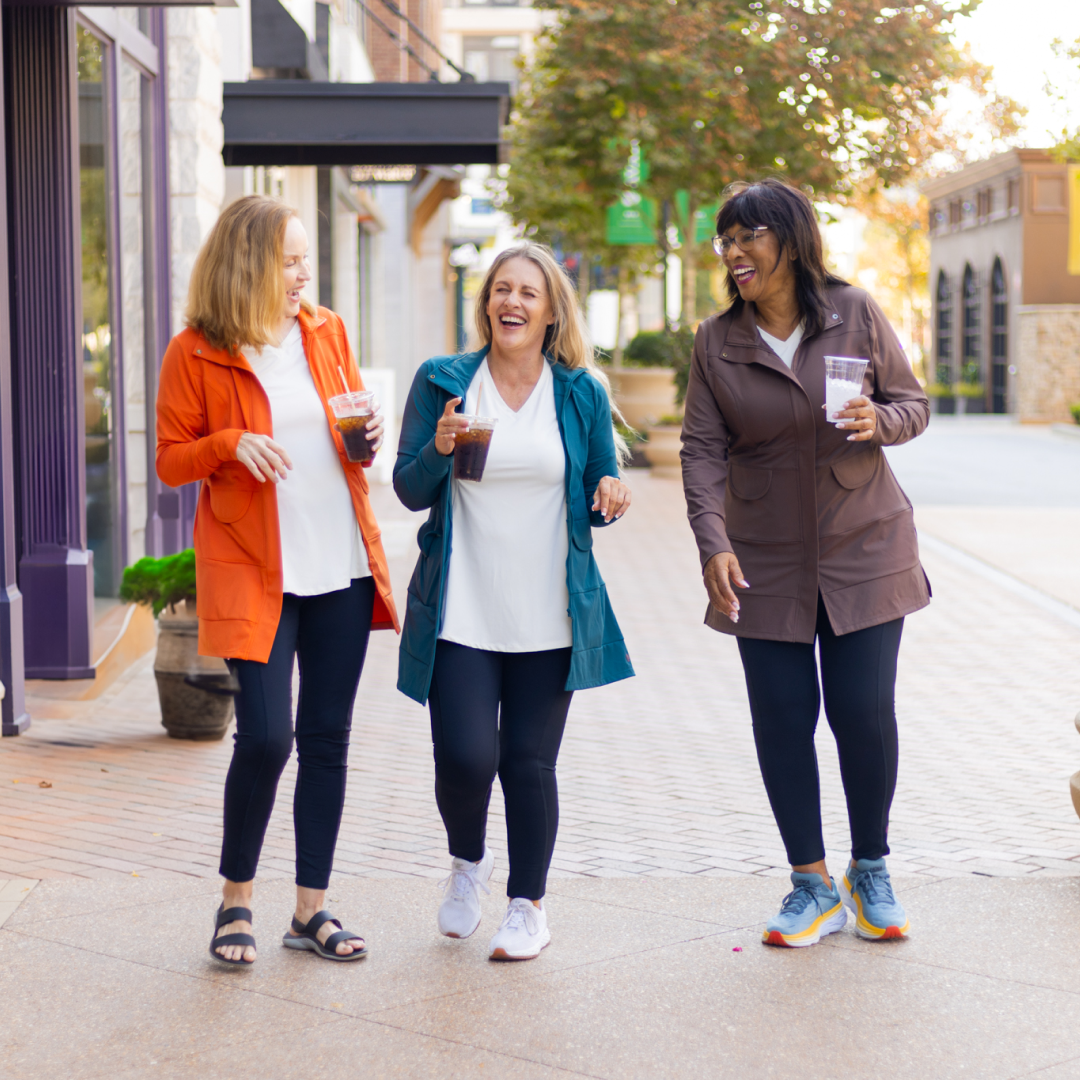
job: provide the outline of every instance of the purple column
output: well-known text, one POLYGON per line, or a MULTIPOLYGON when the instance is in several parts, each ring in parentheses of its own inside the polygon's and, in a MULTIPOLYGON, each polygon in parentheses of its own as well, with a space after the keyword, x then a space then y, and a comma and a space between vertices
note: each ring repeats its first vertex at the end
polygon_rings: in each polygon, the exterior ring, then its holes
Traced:
MULTIPOLYGON (((19 735, 31 724, 25 707, 22 596, 16 583, 15 496, 13 458, 10 342, 6 327, 10 326, 7 236, 6 159, 0 169, 0 678, 7 692, 0 709, 3 735, 19 735)), ((0 157, 4 157, 4 128, 2 94, 0 90, 0 157)), ((0 65, 0 89, 3 85, 3 69, 0 65)))
POLYGON ((74 11, 70 8, 3 8, 9 225, 10 313, 14 423, 18 578, 24 600, 24 646, 27 677, 64 679, 92 677, 93 557, 86 544, 83 385, 81 343, 81 283, 74 11))

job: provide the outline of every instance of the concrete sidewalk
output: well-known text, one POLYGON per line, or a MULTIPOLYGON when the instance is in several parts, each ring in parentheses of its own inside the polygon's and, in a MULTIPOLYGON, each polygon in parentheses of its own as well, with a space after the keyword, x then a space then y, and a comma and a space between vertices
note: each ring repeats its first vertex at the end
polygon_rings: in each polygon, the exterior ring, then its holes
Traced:
POLYGON ((256 928, 261 955, 253 970, 223 970, 206 955, 216 891, 211 881, 47 882, 37 887, 0 933, 0 983, 6 1000, 0 1066, 3 1076, 118 1080, 265 1077, 528 1078, 582 1076, 626 1080, 873 1076, 899 1080, 952 1078, 1070 1080, 1080 1074, 1080 996, 1076 988, 1077 881, 968 879, 899 881, 917 932, 906 942, 867 944, 845 929, 812 949, 779 951, 760 944, 762 916, 776 906, 777 882, 737 875, 719 879, 558 881, 548 895, 554 942, 535 962, 491 964, 484 949, 502 906, 492 897, 479 932, 466 942, 439 938, 433 925, 433 886, 419 881, 339 880, 331 891, 333 909, 371 941, 371 955, 355 964, 333 964, 277 946, 290 912, 290 885, 282 880, 260 888, 256 928))
MULTIPOLYGON (((181 743, 163 735, 148 659, 94 702, 30 701, 35 724, 27 735, 0 743, 0 878, 0 983, 9 1005, 0 1024, 0 1075, 81 1077, 335 1077, 792 1077, 1080 1077, 1077 983, 1080 827, 1069 800, 1068 776, 1080 766, 1080 742, 1071 719, 1080 707, 1080 636, 1065 589, 1043 578, 1051 602, 1028 586, 1003 590, 983 562, 1010 568, 1014 560, 978 515, 1033 525, 1019 545, 1059 544, 1066 569, 1071 534, 1059 524, 1074 510, 1072 489, 1033 480, 1027 515, 987 500, 1003 470, 983 446, 981 428, 931 430, 919 470, 896 462, 904 486, 927 488, 917 500, 935 601, 906 622, 898 688, 902 762, 890 833, 890 864, 914 927, 910 942, 865 944, 847 930, 806 951, 762 947, 759 933, 786 890, 787 867, 758 772, 735 643, 702 627, 705 599, 678 483, 635 472, 632 514, 596 537, 597 554, 639 676, 575 696, 559 766, 562 818, 548 897, 553 944, 532 964, 491 965, 483 952, 506 901, 494 887, 480 931, 466 943, 439 938, 433 921, 448 860, 434 796, 427 713, 394 690, 396 639, 375 635, 357 704, 348 796, 330 897, 345 924, 369 938, 371 957, 342 966, 279 948, 292 896, 291 766, 283 778, 260 869, 254 914, 261 956, 254 970, 223 970, 206 955, 216 900, 222 785, 231 743, 181 743), (967 486, 986 495, 967 505, 947 483, 952 455, 968 465, 967 486), (958 531, 966 513, 989 548, 958 531)), ((830 866, 842 866, 848 831, 834 744, 824 723, 817 738, 830 866)), ((412 566, 417 522, 383 488, 374 492, 399 598, 412 566)), ((1045 452, 1060 472, 1071 461, 1024 432, 1014 434, 1014 474, 1030 476, 1045 452)), ((505 829, 497 791, 489 827, 498 884, 506 882, 505 829)))

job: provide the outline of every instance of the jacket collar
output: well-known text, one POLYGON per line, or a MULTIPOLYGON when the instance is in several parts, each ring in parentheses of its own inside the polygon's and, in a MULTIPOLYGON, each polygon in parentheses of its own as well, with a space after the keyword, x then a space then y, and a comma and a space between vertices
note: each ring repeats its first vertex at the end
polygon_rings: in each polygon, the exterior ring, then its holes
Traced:
MULTIPOLYGON (((443 357, 438 360, 433 371, 429 373, 430 380, 451 394, 463 398, 479 367, 490 350, 490 346, 486 346, 474 352, 443 357)), ((552 371, 557 399, 562 401, 569 387, 583 373, 585 369, 570 369, 545 354, 552 371)))
MULTIPOLYGON (((227 350, 211 346, 202 334, 198 332, 194 350, 194 354, 205 360, 226 366, 235 367, 250 371, 250 365, 239 349, 234 356, 227 350)), ((328 320, 318 312, 312 315, 301 309, 298 316, 302 337, 305 343, 305 351, 307 351, 307 341, 314 332, 328 320)))

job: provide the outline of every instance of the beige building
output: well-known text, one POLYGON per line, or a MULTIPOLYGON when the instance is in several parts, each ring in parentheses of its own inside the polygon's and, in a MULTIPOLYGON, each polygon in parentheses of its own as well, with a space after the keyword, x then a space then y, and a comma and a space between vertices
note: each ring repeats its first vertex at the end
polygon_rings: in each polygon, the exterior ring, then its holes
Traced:
POLYGON ((1080 401, 1080 276, 1067 273, 1069 221, 1067 165, 1040 149, 1015 149, 926 184, 923 190, 930 202, 931 271, 930 284, 934 308, 932 353, 926 366, 939 411, 1010 413, 1029 422, 1068 421, 1070 404, 1080 401))

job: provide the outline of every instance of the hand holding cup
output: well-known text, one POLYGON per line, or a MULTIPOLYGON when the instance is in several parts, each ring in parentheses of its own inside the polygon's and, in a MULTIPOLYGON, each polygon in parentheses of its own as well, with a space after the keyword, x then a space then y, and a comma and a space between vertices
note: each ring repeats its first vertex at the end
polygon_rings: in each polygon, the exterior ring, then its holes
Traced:
POLYGON ((463 400, 459 397, 454 397, 447 402, 444 411, 437 424, 435 438, 435 446, 438 453, 444 456, 450 456, 454 451, 456 433, 468 431, 468 419, 461 414, 455 412, 456 407, 463 400))

